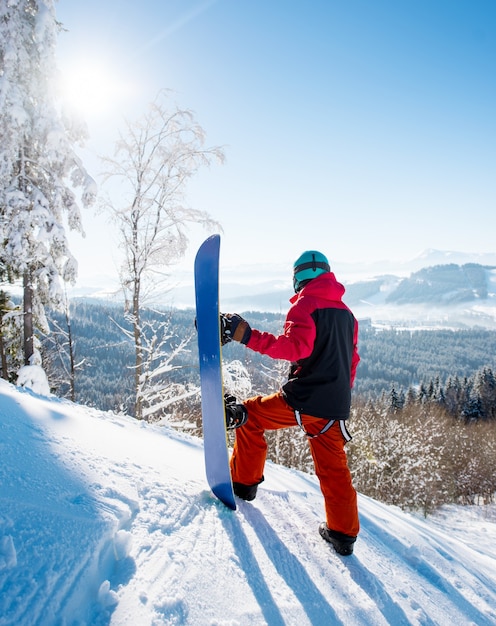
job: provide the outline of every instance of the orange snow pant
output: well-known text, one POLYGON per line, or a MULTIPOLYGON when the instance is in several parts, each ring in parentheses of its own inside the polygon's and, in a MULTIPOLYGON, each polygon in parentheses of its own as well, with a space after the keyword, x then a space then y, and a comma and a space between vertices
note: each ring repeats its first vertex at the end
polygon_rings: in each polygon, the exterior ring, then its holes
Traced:
MULTIPOLYGON (((353 486, 344 448, 346 441, 341 431, 339 421, 336 421, 329 430, 313 438, 308 439, 314 463, 315 470, 325 502, 326 522, 330 529, 355 537, 359 531, 359 524, 356 492, 353 486)), ((236 436, 231 461, 231 472, 233 481, 248 485, 262 483, 267 450, 267 445, 264 435, 264 430, 275 430, 296 425, 295 412, 286 402, 280 392, 267 396, 259 396, 243 401, 248 413, 248 422, 235 431, 236 436)), ((302 414, 301 419, 303 427, 308 434, 318 434, 325 424, 325 420, 302 414)))

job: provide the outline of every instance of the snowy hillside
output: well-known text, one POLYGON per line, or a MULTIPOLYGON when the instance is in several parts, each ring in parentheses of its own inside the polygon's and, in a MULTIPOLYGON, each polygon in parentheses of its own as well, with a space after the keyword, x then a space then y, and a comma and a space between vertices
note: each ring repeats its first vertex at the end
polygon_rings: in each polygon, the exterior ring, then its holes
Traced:
POLYGON ((496 625, 496 508, 448 508, 425 520, 360 496, 362 530, 353 557, 338 557, 316 531, 323 514, 323 501, 314 477, 269 464, 257 499, 252 504, 240 501, 238 511, 230 511, 212 497, 204 480, 202 442, 159 427, 20 391, 0 380, 0 624, 12 626, 72 624, 148 626, 169 625, 310 625, 451 624, 496 625))

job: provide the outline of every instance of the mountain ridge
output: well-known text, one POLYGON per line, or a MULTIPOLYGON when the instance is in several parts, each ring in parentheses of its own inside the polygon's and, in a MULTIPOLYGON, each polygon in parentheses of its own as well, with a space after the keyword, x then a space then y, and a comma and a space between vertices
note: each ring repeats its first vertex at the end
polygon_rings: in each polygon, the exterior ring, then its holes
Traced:
MULTIPOLYGON (((357 317, 370 319, 372 323, 404 326, 417 323, 425 327, 471 328, 476 327, 496 329, 496 253, 475 254, 429 249, 422 252, 408 262, 380 261, 368 264, 331 262, 331 269, 346 288, 344 300, 352 309, 357 317)), ((285 314, 289 306, 289 299, 293 294, 291 280, 291 265, 282 263, 268 268, 262 264, 239 267, 220 266, 220 305, 222 310, 244 312, 255 311, 285 314)), ((155 306, 183 308, 194 308, 194 289, 192 271, 183 271, 174 276, 176 283, 168 292, 157 292, 153 302, 155 306)), ((72 297, 95 298, 117 302, 121 296, 114 290, 105 289, 100 282, 98 288, 81 287, 71 292, 72 297)))
MULTIPOLYGON (((390 322, 393 326, 416 322, 425 326, 459 328, 476 327, 496 328, 496 266, 469 263, 462 265, 451 264, 428 266, 405 277, 389 274, 347 284, 344 300, 358 318, 369 318, 373 323, 390 322)), ((271 312, 284 312, 288 307, 288 301, 292 293, 290 287, 256 292, 255 286, 251 286, 247 294, 230 296, 227 285, 224 290, 225 296, 221 304, 235 310, 257 310, 271 312)))

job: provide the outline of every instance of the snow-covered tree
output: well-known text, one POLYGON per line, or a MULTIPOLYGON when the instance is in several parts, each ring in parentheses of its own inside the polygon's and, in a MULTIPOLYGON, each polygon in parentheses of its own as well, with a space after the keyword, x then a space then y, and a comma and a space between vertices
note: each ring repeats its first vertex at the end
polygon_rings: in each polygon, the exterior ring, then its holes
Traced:
POLYGON ((385 502, 405 508, 421 508, 426 514, 447 499, 446 480, 449 460, 444 456, 446 426, 450 424, 439 408, 433 405, 409 405, 392 413, 389 401, 380 402, 371 402, 364 406, 360 403, 353 409, 350 424, 353 439, 348 448, 348 457, 356 489, 360 492, 385 502))
POLYGON ((45 325, 44 306, 58 306, 63 300, 62 281, 75 281, 78 266, 68 247, 65 227, 83 233, 79 208, 74 190, 81 189, 81 201, 85 207, 93 201, 96 187, 73 149, 85 136, 84 126, 76 124, 64 114, 57 98, 57 75, 55 57, 56 39, 61 26, 56 19, 53 0, 9 0, 0 4, 0 263, 14 278, 23 280, 24 298, 24 355, 26 364, 30 364, 35 348, 35 325, 45 325))
POLYGON ((247 369, 240 360, 235 359, 230 361, 224 360, 223 363, 223 377, 224 391, 236 398, 238 402, 241 402, 248 398, 252 393, 252 383, 247 369))
POLYGON ((42 345, 42 353, 44 368, 47 373, 52 387, 57 395, 62 395, 60 389, 67 385, 69 391, 65 394, 72 402, 76 402, 76 372, 82 369, 85 364, 85 359, 76 360, 76 342, 72 328, 70 304, 66 293, 62 310, 63 318, 60 322, 53 318, 49 320, 50 332, 42 345))
POLYGON ((140 313, 148 295, 167 274, 167 269, 184 255, 188 245, 187 228, 189 224, 201 224, 209 228, 217 225, 206 212, 188 207, 184 200, 186 184, 198 171, 201 166, 209 165, 213 159, 223 160, 223 151, 218 147, 204 148, 205 132, 195 121, 192 112, 170 106, 166 99, 166 92, 162 92, 139 121, 126 123, 126 129, 116 144, 114 158, 104 158, 107 169, 104 181, 114 181, 119 185, 120 199, 107 202, 105 208, 118 226, 124 259, 121 269, 121 282, 126 298, 127 308, 132 316, 136 359, 135 366, 136 397, 135 415, 139 420, 142 416, 142 398, 139 392, 142 383, 144 351, 140 313))
MULTIPOLYGON (((186 337, 176 342, 170 314, 154 311, 154 317, 158 315, 158 320, 152 318, 143 320, 141 326, 141 344, 142 350, 141 373, 135 393, 134 405, 137 397, 141 411, 140 418, 150 421, 156 421, 173 416, 172 404, 181 402, 198 394, 198 387, 191 384, 174 381, 169 378, 172 373, 176 373, 181 367, 175 364, 176 359, 184 352, 190 342, 191 336, 186 337)), ((132 341, 134 337, 134 319, 130 313, 126 313, 125 318, 130 324, 131 330, 120 326, 121 330, 132 341)))

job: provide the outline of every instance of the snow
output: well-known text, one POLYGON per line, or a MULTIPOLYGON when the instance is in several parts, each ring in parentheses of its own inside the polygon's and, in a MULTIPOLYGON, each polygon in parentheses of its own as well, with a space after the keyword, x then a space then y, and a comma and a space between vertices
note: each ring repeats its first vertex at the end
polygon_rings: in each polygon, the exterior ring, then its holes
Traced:
POLYGON ((48 380, 45 372, 41 365, 35 364, 22 366, 17 373, 17 385, 31 390, 39 395, 46 396, 50 396, 50 389, 48 380))
POLYGON ((446 507, 427 519, 359 496, 362 530, 352 557, 340 557, 318 536, 317 527, 323 516, 323 501, 315 477, 269 463, 257 499, 251 503, 239 501, 237 511, 228 510, 212 496, 205 482, 202 441, 165 428, 47 397, 0 382, 0 625, 201 625, 320 625, 449 624, 482 626, 496 624, 496 507, 446 507))

